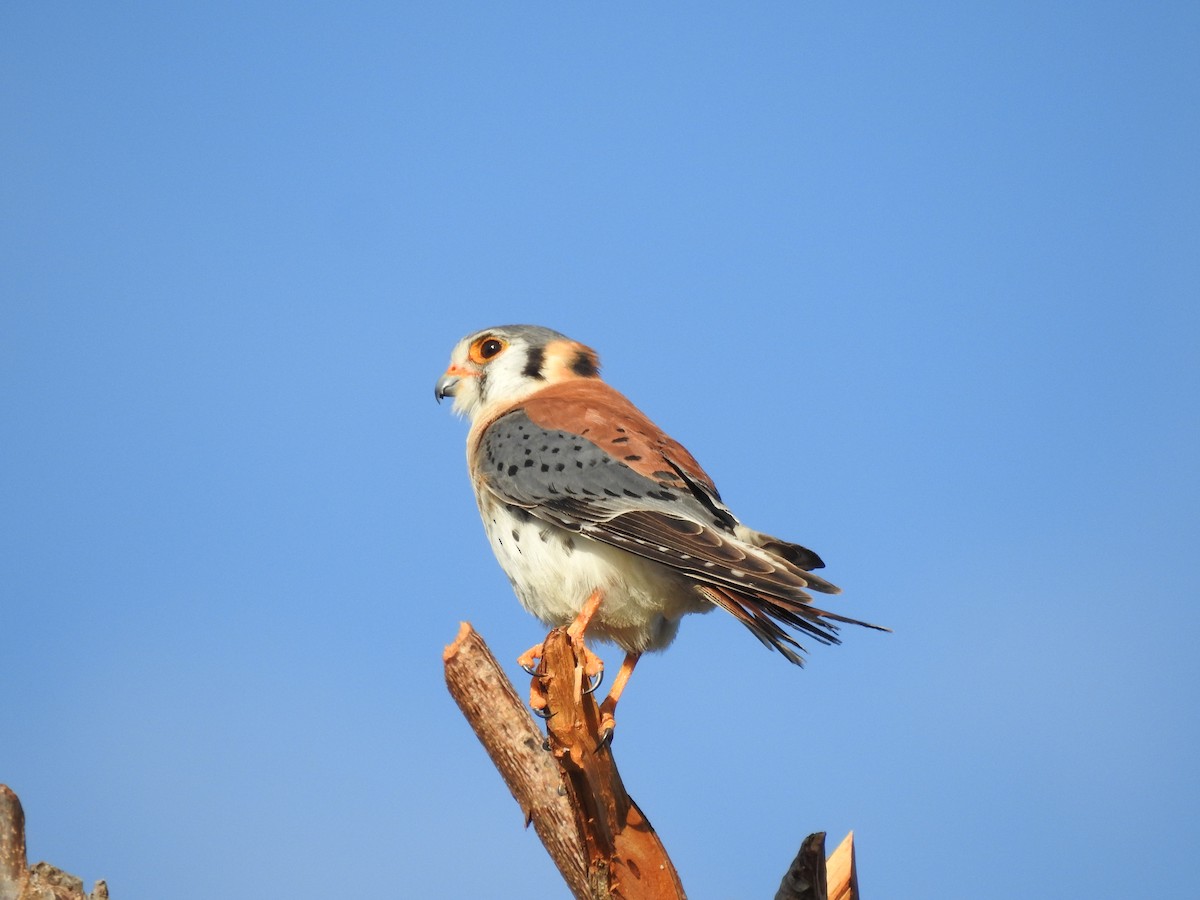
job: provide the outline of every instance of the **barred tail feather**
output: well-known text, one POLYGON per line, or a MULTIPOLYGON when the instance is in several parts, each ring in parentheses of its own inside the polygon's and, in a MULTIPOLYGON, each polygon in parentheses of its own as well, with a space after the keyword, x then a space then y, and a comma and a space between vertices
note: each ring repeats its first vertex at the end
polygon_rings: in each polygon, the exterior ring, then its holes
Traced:
POLYGON ((717 605, 729 612, 743 624, 765 645, 778 651, 794 665, 804 666, 804 658, 799 654, 807 652, 779 623, 803 632, 824 645, 840 644, 836 622, 857 625, 883 631, 890 629, 823 610, 802 602, 757 593, 751 594, 716 585, 702 585, 699 590, 717 605))

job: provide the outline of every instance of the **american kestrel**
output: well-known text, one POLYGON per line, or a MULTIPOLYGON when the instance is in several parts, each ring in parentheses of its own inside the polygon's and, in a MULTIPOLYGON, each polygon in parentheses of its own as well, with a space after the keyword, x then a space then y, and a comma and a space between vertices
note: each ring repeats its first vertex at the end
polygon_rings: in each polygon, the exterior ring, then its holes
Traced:
MULTIPOLYGON (((599 376, 599 360, 594 350, 546 327, 511 325, 481 330, 462 339, 453 349, 450 366, 436 383, 436 398, 454 397, 454 410, 472 420, 467 443, 468 468, 487 536, 522 605, 551 629, 566 625, 582 649, 582 636, 616 643, 627 655, 601 709, 603 726, 611 733, 615 706, 640 655, 670 645, 684 615, 724 608, 792 663, 802 666, 801 647, 783 626, 789 626, 825 644, 838 643, 835 621, 876 627, 812 606, 809 590, 836 595, 841 589, 811 572, 824 564, 814 551, 747 528, 723 503, 714 484, 690 453, 599 376)), ((540 645, 521 656, 525 666, 540 654, 540 645)), ((589 675, 599 673, 599 659, 588 654, 589 675)))

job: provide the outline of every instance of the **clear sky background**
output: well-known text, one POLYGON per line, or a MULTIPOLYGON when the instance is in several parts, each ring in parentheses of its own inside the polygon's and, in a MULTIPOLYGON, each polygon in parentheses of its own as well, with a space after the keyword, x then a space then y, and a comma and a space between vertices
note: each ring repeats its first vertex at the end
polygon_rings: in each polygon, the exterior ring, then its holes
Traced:
POLYGON ((622 703, 615 749, 628 788, 658 829, 694 899, 769 897, 806 833, 856 831, 863 894, 880 899, 1189 896, 1200 833, 1197 548, 1200 500, 1200 4, 1180 3, 673 4, 6 3, 0 13, 0 776, 26 804, 31 856, 110 884, 114 899, 567 896, 558 875, 443 687, 440 651, 470 619, 506 663, 543 635, 519 606, 486 546, 464 470, 465 424, 434 403, 431 389, 461 335, 495 323, 544 323, 598 348, 608 377, 699 458, 742 519, 817 548, 846 592, 837 609, 894 627, 892 636, 854 629, 798 671, 722 613, 687 621, 669 652, 644 660, 622 703))

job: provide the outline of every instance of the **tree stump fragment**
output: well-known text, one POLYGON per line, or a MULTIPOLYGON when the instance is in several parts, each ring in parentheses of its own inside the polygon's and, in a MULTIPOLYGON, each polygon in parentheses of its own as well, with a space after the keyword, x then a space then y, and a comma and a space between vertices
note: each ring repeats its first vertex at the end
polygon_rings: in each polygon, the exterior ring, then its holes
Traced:
POLYGON ((44 862, 39 862, 31 867, 27 865, 24 812, 18 797, 8 786, 0 784, 0 900, 108 900, 108 890, 105 881, 97 881, 90 895, 84 891, 82 880, 44 862))

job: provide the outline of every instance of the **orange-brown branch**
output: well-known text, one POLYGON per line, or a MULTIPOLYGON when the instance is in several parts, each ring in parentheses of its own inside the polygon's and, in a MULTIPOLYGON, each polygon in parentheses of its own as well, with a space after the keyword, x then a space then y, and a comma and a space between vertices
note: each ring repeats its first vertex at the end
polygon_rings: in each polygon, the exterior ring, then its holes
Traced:
POLYGON ((548 735, 545 739, 481 638, 465 623, 455 641, 444 651, 444 662, 448 687, 577 898, 581 900, 676 900, 685 896, 677 874, 654 830, 625 790, 608 746, 602 746, 599 709, 593 697, 584 693, 586 662, 565 628, 547 635, 532 689, 548 711, 548 735))
MULTIPOLYGON (((566 627, 551 632, 539 647, 540 659, 531 687, 536 706, 549 716, 545 738, 480 636, 464 623, 457 638, 444 652, 447 685, 578 900, 682 900, 685 896, 681 882, 654 829, 625 790, 609 747, 604 742, 603 712, 590 694, 584 693, 588 661, 566 627)), ((780 887, 778 897, 793 900, 858 900, 852 833, 825 862, 823 833, 809 836, 780 887)), ((628 659, 616 681, 623 682, 634 662, 628 659)))
POLYGON ((582 693, 584 661, 566 629, 556 629, 544 642, 542 659, 534 679, 534 690, 545 696, 550 717, 546 720, 551 750, 568 781, 577 818, 585 841, 590 882, 596 897, 611 897, 623 900, 670 900, 685 896, 680 880, 655 831, 625 790, 609 747, 604 743, 600 711, 592 695, 582 693))

